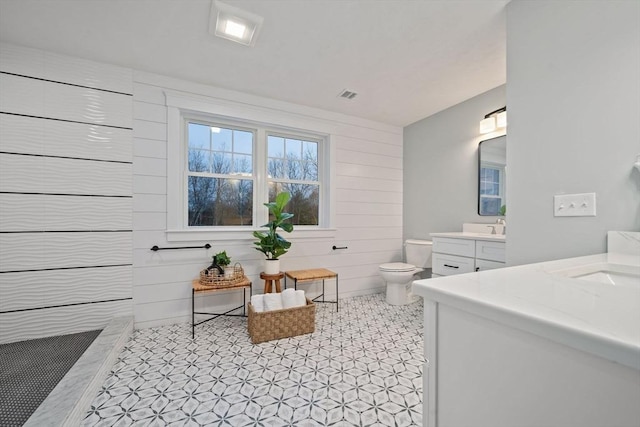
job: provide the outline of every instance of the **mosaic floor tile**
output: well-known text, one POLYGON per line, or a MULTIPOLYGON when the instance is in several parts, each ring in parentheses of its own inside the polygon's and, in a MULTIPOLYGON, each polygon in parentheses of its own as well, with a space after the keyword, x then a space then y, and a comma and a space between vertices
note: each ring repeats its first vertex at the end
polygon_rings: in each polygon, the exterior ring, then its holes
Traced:
POLYGON ((334 305, 317 304, 316 331, 311 334, 252 345, 247 332, 246 319, 235 317, 221 318, 197 327, 195 340, 191 340, 191 325, 183 324, 136 331, 123 350, 86 416, 83 426, 315 426, 422 426, 422 369, 423 363, 422 302, 404 306, 389 306, 384 300, 383 293, 341 300, 340 312, 336 313, 334 305))

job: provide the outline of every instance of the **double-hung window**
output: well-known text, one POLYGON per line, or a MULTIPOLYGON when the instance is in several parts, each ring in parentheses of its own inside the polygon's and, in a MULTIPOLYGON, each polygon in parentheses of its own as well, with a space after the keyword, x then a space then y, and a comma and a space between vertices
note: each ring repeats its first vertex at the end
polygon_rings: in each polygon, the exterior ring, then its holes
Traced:
POLYGON ((267 179, 270 201, 275 200, 275 196, 280 192, 289 192, 292 196, 286 211, 294 213, 293 223, 299 225, 319 225, 321 183, 319 175, 319 156, 321 141, 296 136, 273 133, 267 133, 267 179))
POLYGON ((187 218, 187 227, 207 227, 250 226, 267 222, 266 218, 256 218, 258 204, 264 201, 273 201, 279 192, 288 192, 292 195, 286 211, 293 213, 292 224, 297 225, 320 226, 320 205, 322 186, 319 164, 319 155, 322 151, 322 139, 288 133, 276 132, 266 127, 229 125, 221 122, 185 118, 187 155, 185 159, 185 175, 187 218))
POLYGON ((276 194, 286 191, 292 195, 286 210, 294 214, 293 220, 295 237, 330 237, 334 235, 331 204, 331 158, 330 131, 322 121, 308 120, 295 113, 226 102, 218 103, 208 98, 165 91, 167 107, 167 240, 172 241, 225 240, 253 239, 251 232, 269 221, 269 213, 264 204, 275 199, 276 194))
POLYGON ((189 227, 234 226, 253 225, 254 163, 254 152, 255 130, 211 124, 193 120, 186 120, 188 151, 185 168, 186 172, 187 219, 189 227))
MULTIPOLYGON (((216 232, 215 238, 249 238, 248 230, 258 228, 269 220, 268 211, 262 204, 274 200, 279 192, 290 192, 291 198, 286 210, 294 214, 292 222, 303 235, 329 229, 330 217, 328 206, 329 176, 327 168, 328 144, 326 136, 247 121, 236 121, 198 114, 181 114, 180 162, 171 162, 173 173, 178 180, 174 188, 168 188, 168 223, 174 225, 167 230, 182 235, 169 240, 184 240, 192 232, 216 232), (219 233, 225 231, 232 232, 226 237, 219 233)), ((198 237, 193 235, 185 240, 194 240, 198 237)))

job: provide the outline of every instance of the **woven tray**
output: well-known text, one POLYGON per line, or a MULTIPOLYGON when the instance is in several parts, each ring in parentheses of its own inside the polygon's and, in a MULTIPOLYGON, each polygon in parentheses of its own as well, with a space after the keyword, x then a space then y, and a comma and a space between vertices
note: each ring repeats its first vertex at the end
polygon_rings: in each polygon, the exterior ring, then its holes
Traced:
POLYGON ((232 267, 233 271, 231 275, 220 275, 217 269, 213 269, 209 270, 205 269, 201 271, 199 281, 202 286, 217 288, 232 287, 243 281, 245 278, 242 266, 238 262, 232 267))
POLYGON ((256 344, 267 341, 311 333, 315 331, 315 305, 308 297, 306 306, 263 312, 256 312, 251 303, 248 304, 248 330, 252 343, 256 344))

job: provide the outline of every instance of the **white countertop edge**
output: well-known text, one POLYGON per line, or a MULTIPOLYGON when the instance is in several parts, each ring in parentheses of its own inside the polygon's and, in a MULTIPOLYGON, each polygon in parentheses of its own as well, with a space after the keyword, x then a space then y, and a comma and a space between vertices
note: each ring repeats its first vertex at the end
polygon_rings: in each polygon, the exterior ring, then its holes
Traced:
POLYGON ((625 335, 618 336, 618 331, 604 329, 597 323, 583 324, 591 319, 578 317, 572 321, 570 312, 556 316, 547 309, 556 310, 553 306, 540 306, 536 299, 522 300, 517 293, 512 297, 494 299, 494 295, 502 294, 501 286, 507 286, 511 283, 520 285, 524 283, 531 292, 535 292, 536 287, 550 280, 555 284, 565 283, 571 287, 589 287, 589 282, 562 276, 561 272, 566 269, 573 269, 605 263, 627 266, 637 270, 640 266, 640 258, 632 254, 614 252, 542 262, 481 272, 415 281, 413 285, 414 293, 428 299, 466 310, 472 313, 552 340, 625 365, 640 370, 640 342, 625 335))
POLYGON ((438 237, 453 238, 471 240, 489 241, 504 242, 506 241, 506 236, 501 234, 497 234, 495 235, 482 233, 468 232, 437 232, 435 233, 430 233, 430 237, 438 237))
POLYGON ((432 279, 426 279, 413 282, 413 291, 418 295, 471 313, 502 324, 549 339, 555 342, 575 348, 627 366, 635 369, 640 370, 640 347, 610 337, 594 334, 587 331, 569 327, 530 314, 508 309, 504 307, 490 304, 486 302, 476 300, 437 289, 429 288, 422 283, 432 279))

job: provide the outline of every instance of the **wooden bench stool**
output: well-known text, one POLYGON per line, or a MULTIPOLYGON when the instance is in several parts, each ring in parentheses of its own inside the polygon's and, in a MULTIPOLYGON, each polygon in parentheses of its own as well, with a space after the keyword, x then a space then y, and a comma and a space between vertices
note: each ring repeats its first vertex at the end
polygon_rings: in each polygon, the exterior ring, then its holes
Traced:
POLYGON ((262 272, 260 274, 260 278, 264 280, 265 284, 264 285, 264 293, 270 293, 274 291, 278 293, 281 292, 281 280, 284 276, 284 273, 281 272, 273 275, 262 272))
POLYGON ((230 286, 222 286, 218 287, 202 285, 198 279, 192 281, 192 323, 192 339, 195 339, 195 326, 199 325, 222 316, 237 316, 246 317, 246 305, 247 301, 246 296, 246 290, 249 289, 249 300, 251 299, 252 293, 252 283, 244 276, 242 281, 230 286), (199 312, 195 312, 195 297, 196 293, 227 292, 231 290, 242 290, 243 298, 243 304, 228 310, 223 313, 199 312), (195 314, 213 316, 198 322, 195 321, 195 314), (231 314, 231 312, 241 309, 242 307, 242 314, 231 314))
POLYGON ((338 311, 338 291, 339 287, 338 282, 338 274, 330 270, 322 268, 314 269, 290 271, 285 272, 285 290, 287 286, 287 278, 293 279, 294 283, 294 288, 297 290, 298 283, 308 283, 322 280, 322 293, 313 299, 314 302, 329 303, 336 304, 336 311, 338 311), (336 293, 336 301, 325 301, 325 279, 335 279, 336 293), (320 301, 319 298, 323 298, 320 301))

